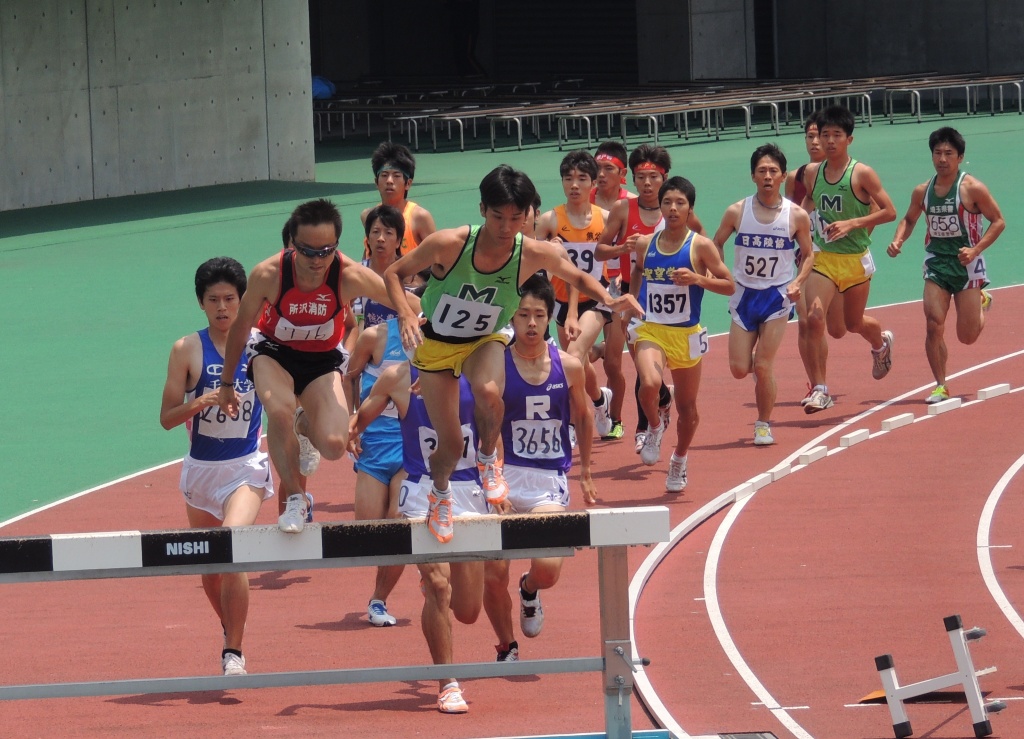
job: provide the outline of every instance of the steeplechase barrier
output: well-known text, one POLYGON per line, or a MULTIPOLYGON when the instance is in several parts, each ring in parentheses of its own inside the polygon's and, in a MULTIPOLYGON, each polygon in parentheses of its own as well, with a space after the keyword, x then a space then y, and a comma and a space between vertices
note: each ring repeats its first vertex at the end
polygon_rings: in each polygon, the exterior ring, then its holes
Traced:
POLYGON ((0 538, 0 584, 236 572, 253 572, 544 557, 569 557, 582 548, 598 548, 601 655, 502 663, 492 662, 267 673, 238 676, 208 676, 0 686, 0 700, 171 693, 252 688, 427 680, 449 677, 463 679, 574 672, 603 672, 606 735, 612 739, 632 738, 631 701, 636 664, 630 633, 627 547, 665 542, 669 537, 669 512, 665 506, 528 515, 486 516, 456 519, 455 536, 449 544, 439 544, 422 521, 391 520, 308 524, 300 534, 284 534, 275 526, 96 533, 0 538))

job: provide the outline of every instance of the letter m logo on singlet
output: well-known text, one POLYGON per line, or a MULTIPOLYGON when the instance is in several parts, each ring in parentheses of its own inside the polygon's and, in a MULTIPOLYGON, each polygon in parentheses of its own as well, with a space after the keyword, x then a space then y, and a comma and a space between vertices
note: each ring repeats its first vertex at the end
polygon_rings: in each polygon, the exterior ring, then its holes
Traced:
POLYGON ((464 283, 461 287, 458 296, 461 299, 488 304, 493 304, 497 294, 497 290, 496 286, 488 286, 479 290, 473 285, 464 283))
POLYGON ((842 202, 842 194, 833 195, 823 194, 820 197, 820 203, 819 208, 824 211, 829 211, 837 213, 841 213, 843 211, 842 202))

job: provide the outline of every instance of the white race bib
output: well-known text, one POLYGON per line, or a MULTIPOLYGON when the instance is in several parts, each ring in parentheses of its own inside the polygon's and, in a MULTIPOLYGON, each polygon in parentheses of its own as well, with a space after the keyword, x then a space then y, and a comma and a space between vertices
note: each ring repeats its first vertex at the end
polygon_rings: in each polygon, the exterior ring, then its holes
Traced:
POLYGON ((502 310, 501 306, 467 300, 446 294, 441 296, 430 320, 432 328, 440 335, 461 338, 472 338, 486 336, 495 332, 502 310))
POLYGON ((581 271, 588 274, 596 279, 600 280, 603 270, 603 263, 596 259, 595 255, 596 243, 562 243, 572 263, 581 271))
MULTIPOLYGON (((456 465, 455 470, 461 470, 476 466, 476 442, 470 424, 462 425, 463 444, 460 457, 456 465)), ((429 456, 437 449, 437 435, 433 429, 421 426, 418 430, 421 456, 429 470, 429 456)))
POLYGON ((516 456, 533 459, 562 459, 565 453, 561 437, 561 419, 539 419, 537 420, 519 420, 511 422, 513 451, 516 456))
POLYGON ((708 352, 709 346, 707 338, 707 328, 701 328, 701 330, 692 334, 688 337, 689 345, 689 356, 691 360, 702 356, 708 352))
MULTIPOLYGON (((239 412, 235 417, 228 416, 216 405, 205 407, 194 419, 193 423, 198 425, 197 430, 199 434, 208 438, 225 439, 242 439, 248 436, 256 399, 255 389, 240 395, 239 412)), ((217 388, 207 388, 198 394, 200 395, 211 392, 217 388)))
POLYGON ((274 332, 274 337, 282 342, 301 341, 314 341, 330 339, 334 332, 334 319, 332 318, 322 324, 303 326, 297 326, 282 316, 275 327, 274 332))
POLYGON ((962 236, 961 222, 958 213, 950 214, 929 214, 926 216, 929 236, 937 238, 949 238, 962 236))
POLYGON ((647 282, 647 297, 645 309, 645 320, 661 324, 678 324, 687 322, 690 318, 690 312, 689 289, 674 285, 647 282))

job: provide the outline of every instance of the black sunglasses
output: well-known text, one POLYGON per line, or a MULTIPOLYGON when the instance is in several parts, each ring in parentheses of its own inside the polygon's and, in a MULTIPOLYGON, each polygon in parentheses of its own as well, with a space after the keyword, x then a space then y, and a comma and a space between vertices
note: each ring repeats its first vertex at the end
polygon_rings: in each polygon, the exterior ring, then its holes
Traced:
POLYGON ((338 248, 338 242, 324 247, 316 248, 311 247, 293 239, 292 243, 296 251, 308 258, 318 258, 331 256, 338 248))

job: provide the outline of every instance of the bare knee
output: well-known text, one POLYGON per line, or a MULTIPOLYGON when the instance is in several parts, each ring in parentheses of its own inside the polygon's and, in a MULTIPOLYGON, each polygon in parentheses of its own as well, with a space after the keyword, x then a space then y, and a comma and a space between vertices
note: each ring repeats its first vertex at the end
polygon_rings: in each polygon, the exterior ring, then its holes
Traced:
POLYGON ((477 621, 482 609, 482 601, 477 599, 470 603, 452 603, 452 612, 455 618, 461 623, 468 624, 472 624, 477 621))
POLYGON ((509 583, 509 569, 507 565, 503 567, 499 566, 485 566, 484 583, 485 591, 493 593, 499 593, 507 590, 509 583))
POLYGON ((742 379, 750 373, 750 364, 742 361, 730 361, 730 369, 734 378, 737 379, 742 379))
POLYGON ((325 459, 332 460, 338 460, 346 453, 347 449, 348 436, 347 432, 329 434, 323 441, 318 450, 325 459))
POLYGON ((771 361, 760 359, 755 359, 753 366, 753 373, 757 382, 760 383, 768 381, 772 379, 773 368, 773 364, 771 361))

